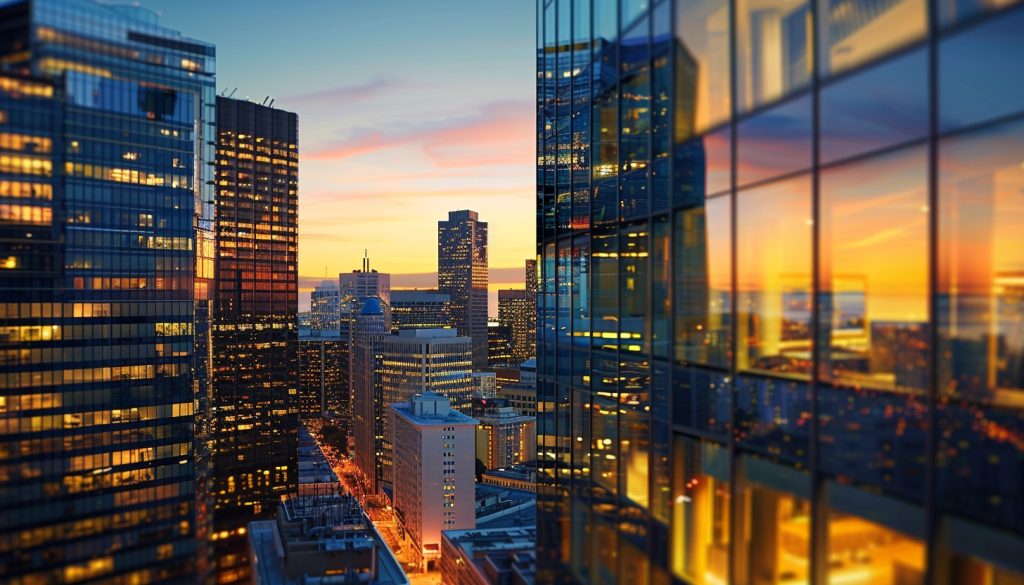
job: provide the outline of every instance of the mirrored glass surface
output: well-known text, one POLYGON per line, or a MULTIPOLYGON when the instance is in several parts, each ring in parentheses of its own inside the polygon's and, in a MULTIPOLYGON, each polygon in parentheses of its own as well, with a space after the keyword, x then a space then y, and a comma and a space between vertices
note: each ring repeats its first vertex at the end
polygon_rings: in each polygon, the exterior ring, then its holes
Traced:
POLYGON ((924 37, 926 30, 926 4, 924 0, 819 0, 820 72, 824 76, 842 71, 873 59, 924 37))
POLYGON ((807 95, 758 113, 740 122, 737 127, 737 184, 741 186, 770 179, 809 168, 812 163, 812 113, 811 96, 807 95))
POLYGON ((676 0, 675 25, 675 93, 675 142, 681 142, 693 135, 700 133, 729 118, 731 105, 730 62, 731 50, 729 36, 730 4, 725 0, 676 0))
POLYGON ((813 56, 811 50, 812 36, 810 4, 807 0, 737 0, 737 89, 738 109, 742 112, 779 99, 809 84, 813 56))

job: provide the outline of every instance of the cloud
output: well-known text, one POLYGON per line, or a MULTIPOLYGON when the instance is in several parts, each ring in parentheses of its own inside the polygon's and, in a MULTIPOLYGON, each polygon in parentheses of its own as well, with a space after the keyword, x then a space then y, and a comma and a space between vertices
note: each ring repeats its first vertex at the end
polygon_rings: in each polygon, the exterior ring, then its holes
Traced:
MULTIPOLYGON (((503 197, 504 196, 525 197, 532 203, 534 186, 526 183, 521 187, 486 187, 477 188, 471 187, 425 190, 396 190, 336 191, 321 191, 301 194, 300 201, 303 212, 320 205, 337 206, 340 202, 369 201, 379 202, 410 198, 421 199, 441 198, 439 199, 479 198, 485 196, 503 197)), ((389 215, 387 221, 394 221, 397 215, 389 215)), ((307 221, 307 216, 301 216, 301 222, 307 221)), ((443 219, 442 213, 437 219, 443 219)), ((346 221, 352 220, 350 216, 346 221)))
POLYGON ((402 84, 390 78, 378 78, 360 84, 337 86, 304 93, 293 94, 283 97, 281 101, 285 103, 310 106, 335 105, 345 106, 365 101, 393 89, 399 88, 402 84))
MULTIPOLYGON (((391 286, 396 289, 407 288, 437 288, 437 272, 421 272, 419 273, 391 273, 391 286)), ((511 288, 521 288, 525 286, 525 259, 522 267, 489 267, 489 284, 507 285, 511 288)), ((319 284, 324 278, 320 276, 310 276, 299 276, 299 289, 311 289, 319 284)), ((337 278, 336 274, 328 274, 329 278, 337 278)))
POLYGON ((483 106, 474 114, 427 122, 406 124, 388 129, 370 128, 355 128, 340 140, 304 153, 306 159, 321 159, 340 160, 374 152, 396 148, 413 148, 418 150, 439 168, 475 167, 517 163, 532 164, 535 156, 534 121, 534 103, 525 102, 494 102, 483 106))

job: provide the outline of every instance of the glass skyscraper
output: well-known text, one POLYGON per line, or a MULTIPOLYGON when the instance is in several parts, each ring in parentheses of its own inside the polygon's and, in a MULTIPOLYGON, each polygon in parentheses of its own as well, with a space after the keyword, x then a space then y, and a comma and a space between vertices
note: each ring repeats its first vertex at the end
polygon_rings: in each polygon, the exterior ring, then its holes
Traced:
POLYGON ((539 0, 537 28, 538 450, 538 582, 744 584, 823 583, 1023 583, 1024 579, 1024 203, 1024 6, 980 0, 539 0))
POLYGON ((214 120, 214 46, 184 38, 176 31, 158 26, 154 15, 136 7, 36 0, 29 2, 0 2, 0 261, 0 582, 11 583, 71 582, 100 579, 114 584, 194 579, 198 536, 203 537, 205 487, 192 440, 208 387, 208 287, 212 212, 210 126, 214 120))
POLYGON ((488 363, 487 325, 488 317, 488 281, 487 222, 480 222, 477 212, 468 210, 449 211, 448 219, 438 221, 438 291, 450 295, 452 319, 459 335, 473 338, 473 370, 483 371, 488 363))

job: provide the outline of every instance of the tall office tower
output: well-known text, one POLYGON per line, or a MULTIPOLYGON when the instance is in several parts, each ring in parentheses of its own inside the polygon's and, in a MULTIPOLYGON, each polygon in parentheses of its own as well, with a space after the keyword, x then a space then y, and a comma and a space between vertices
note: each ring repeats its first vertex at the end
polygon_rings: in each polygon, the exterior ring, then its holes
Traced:
POLYGON ((202 408, 208 373, 203 355, 208 268, 202 259, 208 254, 210 149, 204 148, 213 119, 214 48, 158 25, 154 15, 137 8, 39 0, 1 3, 0 12, 0 278, 0 534, 0 582, 39 583, 101 579, 116 582, 190 581, 194 578, 204 494, 194 450, 195 406, 202 408))
POLYGON ((490 321, 487 328, 488 340, 488 364, 492 369, 498 367, 506 367, 512 365, 514 362, 512 358, 512 331, 510 327, 503 325, 496 321, 490 321))
POLYGON ((391 292, 391 306, 392 328, 393 332, 403 329, 416 329, 423 328, 430 329, 447 328, 452 326, 450 295, 432 290, 400 290, 391 292))
POLYGON ((215 327, 213 336, 214 386, 212 405, 212 438, 214 509, 218 581, 222 583, 248 579, 249 568, 244 530, 248 521, 273 515, 281 496, 295 491, 299 369, 297 331, 297 180, 298 162, 296 114, 250 102, 217 97, 217 238, 215 327))
POLYGON ((383 304, 378 297, 361 298, 359 313, 354 318, 351 349, 352 421, 356 465, 363 475, 370 494, 377 494, 382 487, 383 469, 380 455, 384 438, 383 433, 384 410, 386 406, 383 400, 381 380, 382 353, 381 344, 391 328, 383 304))
POLYGON ((522 289, 500 289, 498 293, 498 321, 500 325, 508 329, 510 341, 510 362, 514 364, 522 363, 528 359, 535 357, 533 351, 535 347, 535 326, 531 329, 531 316, 535 317, 535 302, 531 302, 527 291, 522 289))
POLYGON ((525 262, 525 281, 526 297, 529 307, 527 311, 527 323, 526 328, 529 333, 529 337, 527 342, 528 346, 529 355, 527 359, 536 357, 537 327, 537 304, 538 282, 538 272, 536 259, 527 259, 525 262))
POLYGON ((396 514, 415 545, 414 551, 425 568, 434 569, 440 557, 442 531, 475 528, 475 419, 450 408, 448 399, 436 393, 411 395, 409 402, 388 405, 393 433, 395 476, 403 479, 394 486, 393 504, 396 514))
POLYGON ((438 221, 438 288, 440 292, 450 295, 453 322, 460 335, 473 338, 473 370, 484 370, 487 365, 488 276, 487 233, 487 223, 479 221, 477 211, 449 211, 448 220, 438 221))
POLYGON ((324 331, 300 330, 298 338, 299 347, 298 352, 299 367, 298 410, 301 419, 319 419, 324 416, 337 417, 341 425, 342 432, 347 435, 347 420, 337 416, 337 405, 343 401, 347 403, 347 380, 345 379, 347 354, 346 347, 337 331, 324 331))
POLYGON ((478 421, 476 432, 476 457, 484 463, 488 469, 499 469, 536 460, 536 420, 534 416, 520 414, 513 406, 491 406, 486 408, 482 414, 476 417, 478 421))
POLYGON ((351 297, 356 299, 377 298, 382 302, 385 312, 390 313, 391 293, 390 274, 379 272, 375 269, 371 269, 369 257, 364 256, 361 270, 354 270, 350 273, 339 273, 339 279, 340 289, 342 298, 351 297))
MULTIPOLYGON (((455 329, 415 329, 400 331, 396 334, 383 337, 381 343, 382 363, 379 371, 382 405, 386 405, 408 401, 413 394, 432 392, 447 398, 452 408, 467 414, 470 412, 475 386, 471 371, 472 353, 472 343, 469 338, 457 336, 455 329)), ((384 440, 378 452, 378 463, 382 470, 383 484, 389 488, 393 486, 392 463, 393 446, 390 442, 389 422, 386 417, 379 421, 384 425, 377 430, 384 440)))
POLYGON ((341 313, 341 295, 338 282, 333 280, 323 280, 311 293, 310 326, 313 330, 324 331, 339 331, 341 327, 340 323, 341 313))
POLYGON ((778 3, 714 0, 648 2, 555 0, 538 2, 538 256, 540 264, 538 369, 538 582, 827 583, 1018 583, 1023 577, 1024 523, 1024 407, 1024 306, 1021 302, 1024 159, 1024 102, 1020 98, 1024 7, 978 3, 930 4, 918 0, 778 3))

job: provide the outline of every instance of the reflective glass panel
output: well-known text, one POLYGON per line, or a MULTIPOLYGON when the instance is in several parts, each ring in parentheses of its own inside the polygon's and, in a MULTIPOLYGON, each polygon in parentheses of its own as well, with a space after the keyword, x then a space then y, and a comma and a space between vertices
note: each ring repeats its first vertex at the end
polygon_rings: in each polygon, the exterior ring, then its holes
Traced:
POLYGON ((620 349, 630 352, 650 352, 650 303, 648 282, 649 250, 649 230, 646 222, 622 228, 620 232, 619 250, 619 262, 621 301, 619 320, 619 329, 620 349))
POLYGON ((730 417, 732 386, 730 377, 722 372, 703 368, 675 366, 674 370, 673 383, 673 403, 675 423, 686 427, 709 432, 726 437, 731 423, 730 417))
POLYGON ((1003 16, 970 28, 941 41, 939 45, 939 104, 940 130, 945 131, 1024 111, 1024 100, 1019 99, 1024 92, 1024 34, 1024 10, 1015 10, 1003 16))
POLYGON ((820 37, 821 75, 839 72, 867 61, 924 37, 926 30, 925 0, 818 0, 820 9, 820 37))
POLYGON ((928 382, 928 236, 927 153, 924 147, 913 148, 821 172, 820 278, 822 343, 821 379, 853 387, 913 391, 924 391, 928 382))
POLYGON ((671 239, 671 216, 663 215, 654 219, 652 237, 651 257, 652 273, 652 280, 653 352, 655 357, 670 358, 672 351, 672 342, 671 321, 672 315, 671 278, 671 253, 670 249, 671 239))
POLYGON ((912 535, 923 533, 924 513, 921 509, 886 497, 862 492, 852 488, 829 482, 827 486, 827 568, 829 585, 847 585, 851 583, 869 583, 873 585, 903 585, 924 583, 925 567, 925 546, 921 538, 912 535))
POLYGON ((792 585, 809 583, 809 567, 811 534, 810 485, 809 475, 745 454, 740 459, 743 480, 737 502, 742 538, 734 581, 738 585, 792 585))
POLYGON ((736 385, 736 438, 743 448, 775 457, 798 467, 807 467, 809 460, 809 450, 812 421, 812 405, 808 383, 801 381, 787 380, 740 375, 736 385))
POLYGON ((811 263, 812 229, 811 184, 809 175, 794 178, 739 192, 737 220, 737 307, 738 344, 737 367, 742 370, 757 370, 804 377, 810 374, 812 341, 811 332, 811 263))
POLYGON ((946 516, 941 519, 942 525, 939 532, 945 540, 939 547, 940 555, 934 575, 936 585, 978 584, 983 585, 1024 585, 1024 563, 1020 558, 1019 551, 1024 550, 1024 537, 952 516, 946 516))
POLYGON ((591 475, 596 484, 595 488, 598 494, 608 491, 612 495, 616 494, 618 489, 618 385, 617 381, 618 373, 617 360, 614 354, 603 352, 594 352, 593 356, 592 407, 592 449, 591 456, 592 470, 591 475))
POLYGON ((707 364, 727 368, 730 364, 732 336, 731 325, 732 252, 731 229, 731 201, 728 195, 707 200, 706 205, 675 211, 674 259, 675 265, 675 359, 681 363, 707 364))
POLYGON ((676 66, 676 116, 675 123, 677 144, 729 118, 731 106, 729 21, 730 17, 729 1, 724 0, 676 0, 675 26, 676 48, 675 52, 676 66))
POLYGON ((592 237, 593 292, 592 327, 591 339, 594 348, 618 349, 618 293, 619 289, 618 276, 618 245, 617 232, 613 229, 594 229, 592 237))
POLYGON ((674 147, 674 159, 673 164, 675 206, 684 205, 691 206, 701 204, 707 195, 713 195, 727 191, 731 185, 731 143, 730 128, 726 127, 705 135, 689 139, 685 142, 674 147))
POLYGON ((730 473, 728 451, 721 445, 680 435, 676 437, 673 476, 673 495, 670 559, 669 565, 676 576, 696 585, 715 585, 728 582, 731 501, 730 494, 730 473))
POLYGON ((744 185, 762 181, 809 168, 812 163, 812 113, 810 96, 804 96, 759 113, 739 123, 737 129, 737 185, 744 185))
POLYGON ((928 132, 927 53, 922 49, 896 58, 866 71, 860 72, 823 88, 820 99, 820 156, 822 164, 921 138, 928 132))
POLYGON ((810 79, 812 55, 811 51, 812 35, 810 6, 808 0, 737 0, 737 91, 739 111, 747 111, 759 105, 774 101, 807 85, 810 79))
POLYGON ((1020 0, 945 0, 937 4, 942 26, 949 26, 965 20, 984 12, 992 12, 1005 9, 1015 4, 1020 0))

